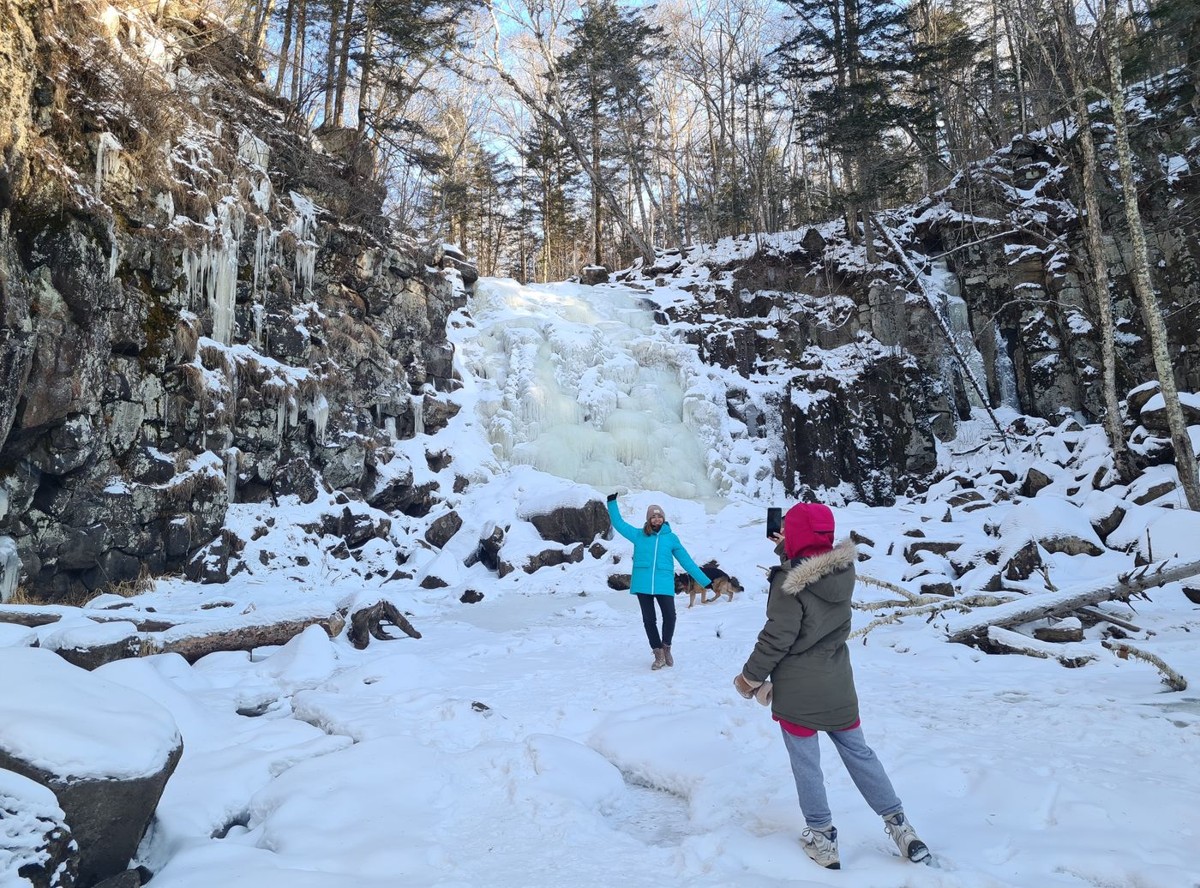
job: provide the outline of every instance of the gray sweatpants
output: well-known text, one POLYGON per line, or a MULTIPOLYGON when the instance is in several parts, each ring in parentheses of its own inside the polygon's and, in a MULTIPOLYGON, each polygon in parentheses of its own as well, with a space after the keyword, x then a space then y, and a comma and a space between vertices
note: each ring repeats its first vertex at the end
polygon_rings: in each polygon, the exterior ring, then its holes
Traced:
MULTIPOLYGON (((882 765, 871 748, 866 743, 861 728, 826 733, 833 742, 850 776, 866 802, 880 816, 887 817, 903 809, 902 805, 882 765)), ((808 737, 798 737, 781 728, 796 784, 799 803, 807 825, 814 828, 826 828, 833 822, 827 798, 820 761, 819 734, 808 737)))

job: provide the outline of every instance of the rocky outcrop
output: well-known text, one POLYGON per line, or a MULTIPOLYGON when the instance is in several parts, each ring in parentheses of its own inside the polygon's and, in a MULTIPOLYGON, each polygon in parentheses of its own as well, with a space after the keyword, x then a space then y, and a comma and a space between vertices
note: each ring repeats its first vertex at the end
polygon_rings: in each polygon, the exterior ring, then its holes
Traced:
MULTIPOLYGON (((23 586, 43 600, 69 600, 140 577, 188 567, 200 578, 220 579, 197 566, 196 556, 219 535, 230 503, 294 496, 311 503, 321 487, 359 499, 376 494, 378 468, 390 458, 392 441, 442 426, 457 408, 443 397, 456 386, 444 324, 455 298, 441 270, 440 248, 424 249, 390 233, 360 140, 342 129, 325 133, 326 145, 305 130, 291 108, 259 87, 253 69, 198 7, 182 7, 161 27, 134 8, 109 18, 88 4, 7 4, 0 12, 0 230, 0 538, 15 541, 23 586)), ((431 497, 391 480, 387 500, 429 511, 431 497)))
MULTIPOLYGON (((733 242, 716 251, 664 255, 639 273, 664 286, 667 274, 689 273, 694 302, 679 301, 666 310, 670 320, 683 321, 705 359, 753 380, 763 374, 788 380, 784 397, 754 395, 752 385, 728 392, 728 409, 752 437, 779 437, 784 455, 775 468, 790 496, 813 493, 879 504, 924 488, 936 479, 938 440, 949 440, 974 406, 1004 407, 1056 423, 1073 414, 1093 423, 1103 416, 1097 312, 1085 287, 1088 262, 1079 223, 1079 184, 1068 165, 1070 149, 1044 134, 1019 137, 1003 150, 959 174, 948 188, 919 204, 875 215, 877 262, 869 264, 861 243, 850 243, 843 221, 784 235, 733 242)), ((1200 279, 1200 220, 1184 209, 1200 201, 1200 177, 1182 172, 1200 168, 1200 141, 1189 103, 1195 87, 1181 76, 1149 85, 1143 112, 1131 116, 1155 284, 1169 332, 1180 390, 1200 391, 1200 328, 1192 321, 1200 279)), ((1100 109, 1095 128, 1107 179, 1100 195, 1116 317, 1118 397, 1157 375, 1128 273, 1129 246, 1108 126, 1100 109)), ((1174 458, 1157 413, 1141 410, 1131 393, 1125 416, 1137 456, 1144 465, 1174 458)))

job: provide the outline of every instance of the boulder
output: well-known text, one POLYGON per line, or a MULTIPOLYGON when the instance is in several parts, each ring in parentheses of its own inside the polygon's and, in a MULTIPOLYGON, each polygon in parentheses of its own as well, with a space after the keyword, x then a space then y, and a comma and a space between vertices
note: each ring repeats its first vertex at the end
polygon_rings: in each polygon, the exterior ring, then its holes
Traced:
POLYGON ((609 279, 609 273, 607 267, 596 265, 591 265, 583 267, 579 274, 579 283, 589 286, 607 282, 609 279))
POLYGON ((75 624, 48 633, 41 641, 42 648, 56 652, 70 663, 86 670, 91 670, 110 662, 134 656, 140 647, 140 636, 134 623, 123 621, 75 624))
POLYGON ((71 888, 75 885, 78 865, 78 849, 54 793, 46 787, 20 774, 6 770, 0 770, 0 858, 0 884, 31 886, 35 888, 71 888))
POLYGON ((618 573, 614 574, 610 574, 607 580, 607 585, 612 589, 616 591, 629 591, 631 584, 631 575, 627 573, 618 573))
POLYGON ((549 549, 530 556, 522 568, 527 574, 531 574, 542 568, 569 563, 577 563, 583 560, 585 547, 581 544, 569 549, 549 549))
POLYGON ((435 519, 430 525, 425 534, 425 540, 431 545, 439 549, 445 546, 461 527, 463 523, 461 518, 456 511, 451 510, 435 519))
POLYGON ((958 550, 961 546, 961 542, 955 541, 944 541, 922 540, 922 541, 910 544, 904 549, 904 557, 909 564, 916 564, 920 559, 920 553, 926 551, 939 555, 945 555, 958 550))
POLYGON ((1029 497, 1033 497, 1041 490, 1053 483, 1053 479, 1050 474, 1037 467, 1031 467, 1028 472, 1021 488, 1022 495, 1029 497))
POLYGON ((506 563, 500 557, 500 552, 506 536, 505 529, 497 525, 489 523, 482 531, 477 548, 466 560, 465 565, 469 567, 476 563, 480 563, 490 570, 497 571, 502 577, 511 571, 511 565, 505 570, 506 563))
POLYGON ((10 683, 0 701, 0 768, 15 772, 51 790, 57 798, 78 848, 78 884, 86 887, 126 870, 153 816, 164 787, 182 755, 182 738, 171 714, 159 704, 140 693, 72 665, 54 653, 37 648, 0 649, 0 675, 20 675, 23 681, 10 683))
POLYGON ((566 545, 577 543, 591 543, 596 537, 606 535, 611 525, 605 504, 593 500, 579 507, 561 506, 542 514, 521 515, 533 524, 543 539, 566 545))
MULTIPOLYGON (((1165 402, 1160 393, 1156 393, 1140 410, 1138 414, 1143 425, 1151 431, 1166 436, 1170 434, 1165 402)), ((1200 424, 1200 407, 1194 398, 1181 397, 1180 404, 1185 424, 1190 426, 1200 424)))
POLYGON ((1034 572, 1044 566, 1036 541, 1030 540, 1023 545, 1009 560, 1005 566, 1003 573, 1005 579, 1013 581, 1027 580, 1034 572))

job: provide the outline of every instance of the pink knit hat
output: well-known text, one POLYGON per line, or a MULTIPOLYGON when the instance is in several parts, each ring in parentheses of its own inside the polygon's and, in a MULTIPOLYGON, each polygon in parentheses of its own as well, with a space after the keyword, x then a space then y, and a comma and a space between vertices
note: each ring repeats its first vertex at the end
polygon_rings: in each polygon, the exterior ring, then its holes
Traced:
POLYGON ((650 505, 647 510, 646 517, 646 521, 648 522, 656 515, 665 521, 665 514, 661 506, 655 505, 650 505))
POLYGON ((833 513, 826 505, 817 503, 800 503, 791 508, 785 517, 784 523, 785 553, 789 559, 799 556, 809 557, 831 551, 833 547, 835 524, 833 513))

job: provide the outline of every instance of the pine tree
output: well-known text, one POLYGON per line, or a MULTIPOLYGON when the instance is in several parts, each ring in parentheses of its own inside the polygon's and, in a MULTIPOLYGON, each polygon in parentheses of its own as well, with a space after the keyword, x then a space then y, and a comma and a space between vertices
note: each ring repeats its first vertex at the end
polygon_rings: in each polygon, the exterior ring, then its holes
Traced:
POLYGON ((539 118, 525 136, 520 151, 525 167, 526 200, 530 206, 529 221, 540 228, 540 245, 536 274, 542 281, 569 275, 574 269, 575 239, 579 232, 572 195, 579 188, 580 170, 569 147, 558 132, 539 118))
MULTIPOLYGON (((589 147, 591 167, 609 176, 618 175, 631 189, 639 208, 642 233, 649 234, 649 221, 645 202, 647 194, 645 145, 649 134, 649 82, 652 63, 663 56, 662 29, 648 24, 639 10, 621 10, 614 0, 601 0, 587 5, 570 30, 570 49, 558 58, 556 67, 565 99, 573 111, 573 122, 581 142, 589 147)), ((593 263, 601 265, 602 197, 598 182, 592 182, 592 213, 593 263)))
MULTIPOLYGON (((804 85, 805 104, 794 109, 799 130, 839 157, 843 203, 851 236, 856 233, 858 210, 874 207, 886 196, 901 196, 915 155, 898 135, 905 131, 911 137, 932 127, 929 103, 913 100, 920 89, 919 62, 907 8, 886 0, 784 0, 791 9, 795 34, 778 48, 783 76, 804 85)), ((866 240, 869 256, 874 242, 868 234, 866 240)))

